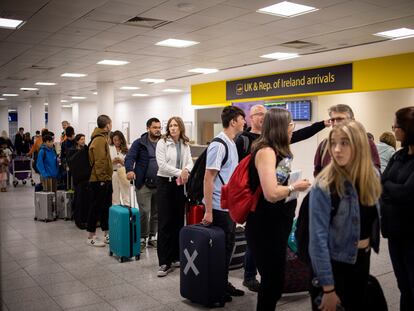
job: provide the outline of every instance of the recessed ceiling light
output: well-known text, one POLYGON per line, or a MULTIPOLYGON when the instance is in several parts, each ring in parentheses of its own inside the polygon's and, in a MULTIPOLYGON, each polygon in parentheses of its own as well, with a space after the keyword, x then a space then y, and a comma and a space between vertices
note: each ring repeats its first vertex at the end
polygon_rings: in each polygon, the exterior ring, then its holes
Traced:
POLYGON ((48 106, 48 103, 44 103, 45 106, 48 106))
POLYGON ((398 29, 397 29, 381 32, 374 34, 374 35, 383 37, 391 39, 403 39, 410 38, 414 36, 414 31, 413 29, 405 28, 400 28, 398 29))
POLYGON ((282 60, 299 57, 300 56, 296 53, 289 53, 275 52, 277 53, 266 54, 259 57, 266 58, 274 59, 281 60, 282 60))
POLYGON ((35 85, 50 86, 56 85, 58 83, 48 82, 36 82, 35 85))
POLYGON ((256 11, 256 12, 261 13, 279 16, 286 17, 292 17, 312 12, 316 11, 319 9, 313 7, 294 3, 286 1, 285 1, 266 7, 262 8, 256 11))
POLYGON ((140 87, 132 86, 123 86, 119 88, 122 90, 135 90, 140 89, 140 87))
POLYGON ((64 73, 60 76, 65 77, 83 77, 87 76, 87 74, 77 73, 64 73))
POLYGON ((155 84, 164 82, 167 80, 163 79, 157 79, 148 78, 140 80, 142 82, 151 83, 155 84))
POLYGON ((98 92, 94 92, 91 94, 96 95, 98 94, 98 92))
POLYGON ((172 89, 167 89, 161 90, 164 92, 175 93, 182 92, 182 90, 178 89, 174 89, 170 88, 172 89))
POLYGON ((82 96, 73 96, 70 98, 78 100, 81 99, 86 99, 86 97, 82 96))
POLYGON ((27 88, 24 87, 20 88, 20 90, 25 91, 35 91, 40 89, 37 88, 29 88, 31 87, 27 88))
POLYGON ((97 64, 104 65, 109 65, 118 66, 125 65, 129 63, 128 61, 116 60, 102 60, 97 63, 97 64))
POLYGON ((12 29, 16 29, 24 24, 24 21, 20 20, 13 19, 1 18, 0 19, 0 28, 12 29))
POLYGON ((148 94, 140 93, 134 93, 136 94, 132 94, 132 96, 137 97, 145 97, 150 96, 148 94))
POLYGON ((69 101, 67 100, 63 100, 65 99, 61 100, 61 103, 67 103, 69 101))
POLYGON ((18 94, 6 93, 4 94, 2 94, 2 96, 7 97, 13 97, 20 96, 18 94))
POLYGON ((70 105, 62 105, 63 108, 71 108, 72 107, 71 103, 70 105))
POLYGON ((7 100, 4 98, 0 98, 1 101, 7 100))
POLYGON ((155 45, 161 46, 172 47, 180 48, 184 48, 198 44, 199 44, 199 42, 193 41, 184 40, 174 39, 168 39, 156 43, 155 45))
POLYGON ((14 109, 8 109, 8 112, 16 112, 18 110, 14 109))
POLYGON ((208 68, 196 68, 188 70, 188 72, 199 73, 203 74, 207 74, 214 73, 219 71, 218 69, 208 68))

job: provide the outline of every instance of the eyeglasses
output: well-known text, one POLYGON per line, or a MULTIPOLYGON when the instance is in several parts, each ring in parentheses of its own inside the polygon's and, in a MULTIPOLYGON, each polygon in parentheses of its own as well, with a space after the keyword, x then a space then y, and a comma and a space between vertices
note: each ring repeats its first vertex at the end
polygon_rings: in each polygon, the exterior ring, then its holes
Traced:
POLYGON ((294 122, 290 122, 289 124, 290 128, 291 126, 293 130, 294 129, 296 124, 294 122))
POLYGON ((393 131, 398 128, 402 128, 401 127, 396 125, 392 125, 391 127, 393 131))
POLYGON ((344 117, 338 117, 336 118, 331 118, 330 121, 332 123, 339 122, 341 122, 347 119, 344 117))

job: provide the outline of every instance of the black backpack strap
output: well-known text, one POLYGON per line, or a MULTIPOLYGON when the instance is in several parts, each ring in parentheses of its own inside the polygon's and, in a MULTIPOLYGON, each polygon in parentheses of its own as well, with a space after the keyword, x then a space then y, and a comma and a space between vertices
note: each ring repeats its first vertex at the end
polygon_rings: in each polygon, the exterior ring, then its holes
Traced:
MULTIPOLYGON (((222 161, 221 166, 224 166, 228 159, 228 146, 226 142, 222 139, 218 137, 216 137, 210 142, 218 142, 224 145, 225 147, 225 156, 222 161)), ((218 176, 220 180, 223 185, 225 184, 223 179, 220 174, 220 172, 218 172, 218 176)))
POLYGON ((246 136, 242 134, 240 135, 243 141, 243 150, 244 154, 248 154, 250 150, 250 145, 249 147, 250 142, 249 138, 246 136))

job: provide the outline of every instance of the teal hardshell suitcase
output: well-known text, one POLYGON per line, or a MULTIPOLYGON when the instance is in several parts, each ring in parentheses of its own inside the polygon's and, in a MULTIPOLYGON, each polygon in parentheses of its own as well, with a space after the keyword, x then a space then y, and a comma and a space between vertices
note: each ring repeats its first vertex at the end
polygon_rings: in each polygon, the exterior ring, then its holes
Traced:
POLYGON ((130 258, 135 257, 136 261, 140 259, 140 221, 139 210, 136 208, 132 208, 128 206, 120 205, 114 205, 110 207, 109 214, 109 256, 117 255, 121 263, 130 258))

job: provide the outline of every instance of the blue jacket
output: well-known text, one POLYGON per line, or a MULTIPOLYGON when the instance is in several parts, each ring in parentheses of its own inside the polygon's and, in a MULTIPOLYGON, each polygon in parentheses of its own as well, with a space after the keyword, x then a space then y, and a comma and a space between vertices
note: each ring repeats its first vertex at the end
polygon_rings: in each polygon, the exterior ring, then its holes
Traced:
POLYGON ((58 164, 56 151, 52 148, 48 148, 45 144, 42 144, 39 152, 36 164, 37 168, 38 169, 41 176, 45 178, 57 178, 59 173, 59 169, 58 164))
POLYGON ((134 171, 136 177, 135 181, 135 185, 139 190, 143 186, 149 162, 149 157, 146 142, 145 142, 148 138, 148 133, 144 133, 140 138, 134 141, 125 158, 125 163, 126 173, 134 171))
MULTIPOLYGON (((310 193, 309 218, 309 252, 314 272, 319 282, 322 286, 327 285, 334 285, 334 279, 331 264, 331 260, 352 264, 356 263, 358 249, 357 246, 360 236, 360 213, 359 200, 357 192, 350 182, 345 182, 345 191, 334 216, 331 216, 332 208, 331 196, 329 190, 326 190, 317 185, 313 186, 310 193)), ((378 253, 379 249, 379 217, 377 217, 373 224, 371 232, 370 243, 371 247, 378 253)), ((377 210, 379 216, 379 205, 377 202, 377 210)))

